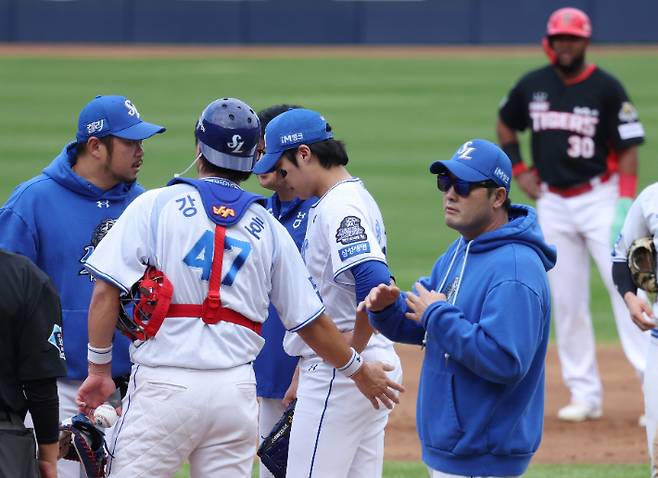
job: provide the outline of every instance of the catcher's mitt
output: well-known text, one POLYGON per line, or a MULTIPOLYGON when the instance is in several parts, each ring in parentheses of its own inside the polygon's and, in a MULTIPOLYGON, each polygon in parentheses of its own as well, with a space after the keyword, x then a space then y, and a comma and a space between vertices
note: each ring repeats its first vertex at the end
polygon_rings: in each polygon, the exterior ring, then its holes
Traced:
POLYGON ((644 290, 649 293, 658 293, 658 283, 656 273, 656 251, 652 237, 644 237, 634 240, 629 249, 627 258, 628 266, 631 272, 633 281, 637 287, 644 290))
POLYGON ((104 433, 100 429, 96 428, 84 414, 79 414, 66 420, 60 425, 59 458, 81 462, 88 478, 102 478, 106 477, 105 468, 107 461, 107 455, 105 449, 105 444, 104 433))
POLYGON ((257 453, 262 463, 272 474, 276 478, 285 478, 287 465, 288 451, 290 434, 296 400, 291 403, 270 433, 263 441, 258 449, 257 453))

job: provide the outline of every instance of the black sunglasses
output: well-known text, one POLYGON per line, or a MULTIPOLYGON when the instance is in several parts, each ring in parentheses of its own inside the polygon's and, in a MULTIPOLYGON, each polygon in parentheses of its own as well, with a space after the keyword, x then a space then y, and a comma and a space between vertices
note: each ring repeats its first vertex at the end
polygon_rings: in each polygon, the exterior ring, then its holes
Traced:
POLYGON ((501 187, 492 180, 488 180, 477 182, 470 182, 461 180, 446 173, 437 175, 437 188, 444 193, 449 191, 450 187, 454 187, 455 191, 459 196, 468 197, 473 188, 494 188, 501 187))

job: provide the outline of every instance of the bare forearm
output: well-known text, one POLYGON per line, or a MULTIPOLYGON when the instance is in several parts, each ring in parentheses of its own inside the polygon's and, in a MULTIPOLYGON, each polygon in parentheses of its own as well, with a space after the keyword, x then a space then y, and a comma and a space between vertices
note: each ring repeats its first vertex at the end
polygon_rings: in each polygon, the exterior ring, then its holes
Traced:
POLYGON ((58 458, 59 448, 59 442, 55 441, 57 442, 45 444, 41 443, 38 444, 38 460, 46 462, 56 464, 58 458))
POLYGON ((636 176, 638 171, 638 161, 637 146, 632 146, 620 152, 619 153, 619 159, 618 164, 620 174, 626 174, 636 176))
POLYGON ((504 123, 499 119, 497 123, 496 131, 497 133, 498 141, 500 145, 505 145, 509 143, 514 143, 518 142, 518 137, 516 132, 510 128, 504 123))
POLYGON ((91 300, 89 311, 89 343, 95 347, 107 347, 111 345, 118 316, 119 304, 119 289, 99 279, 95 285, 91 300))
POLYGON ((300 336, 316 353, 326 361, 338 368, 343 366, 350 360, 352 353, 341 334, 336 327, 332 320, 325 314, 324 314, 298 332, 300 336))

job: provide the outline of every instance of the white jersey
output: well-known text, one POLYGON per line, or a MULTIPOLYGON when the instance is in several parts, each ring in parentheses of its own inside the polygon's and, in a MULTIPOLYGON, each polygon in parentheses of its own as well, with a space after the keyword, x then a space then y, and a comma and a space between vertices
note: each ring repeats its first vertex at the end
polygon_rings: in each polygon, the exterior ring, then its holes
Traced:
POLYGON ((654 183, 643 190, 633 203, 627 215, 619 237, 614 247, 612 262, 626 262, 628 251, 633 241, 641 237, 652 236, 654 244, 658 250, 658 183, 654 183))
MULTIPOLYGON (((375 201, 358 178, 352 178, 337 183, 328 191, 310 208, 306 234, 302 247, 302 256, 317 292, 325 305, 327 312, 341 332, 354 330, 356 308, 355 281, 350 268, 360 263, 373 260, 385 263, 386 237, 382 215, 375 201)), ((288 354, 306 357, 314 355, 312 349, 296 334, 287 333, 284 339, 284 349, 288 354)), ((380 345, 389 346, 393 343, 380 334, 374 334, 368 346, 380 345)))
MULTIPOLYGON (((166 273, 174 288, 172 304, 202 304, 207 295, 213 255, 215 223, 208 218, 198 190, 189 184, 176 184, 169 187, 148 191, 137 198, 125 211, 94 251, 86 265, 95 277, 102 278, 126 292, 141 278, 148 264, 166 273)), ((252 203, 238 222, 226 230, 220 294, 222 305, 239 313, 253 321, 262 323, 268 317, 268 304, 272 301, 287 331, 296 331, 320 316, 324 308, 314 291, 299 252, 287 231, 262 206, 252 203)), ((167 317, 155 337, 144 342, 136 341, 131 347, 131 359, 135 363, 151 366, 169 366, 196 369, 221 369, 249 363, 254 360, 265 340, 252 330, 236 324, 222 321, 209 326, 199 318, 179 318, 167 317)))

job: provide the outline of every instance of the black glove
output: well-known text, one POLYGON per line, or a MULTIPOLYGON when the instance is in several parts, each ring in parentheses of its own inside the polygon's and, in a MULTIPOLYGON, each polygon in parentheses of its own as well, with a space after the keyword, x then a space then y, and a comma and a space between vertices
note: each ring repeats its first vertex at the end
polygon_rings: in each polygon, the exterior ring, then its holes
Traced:
POLYGON ((261 444, 257 452, 262 464, 270 471, 275 478, 285 478, 287 465, 289 441, 296 400, 291 403, 270 433, 261 444))

